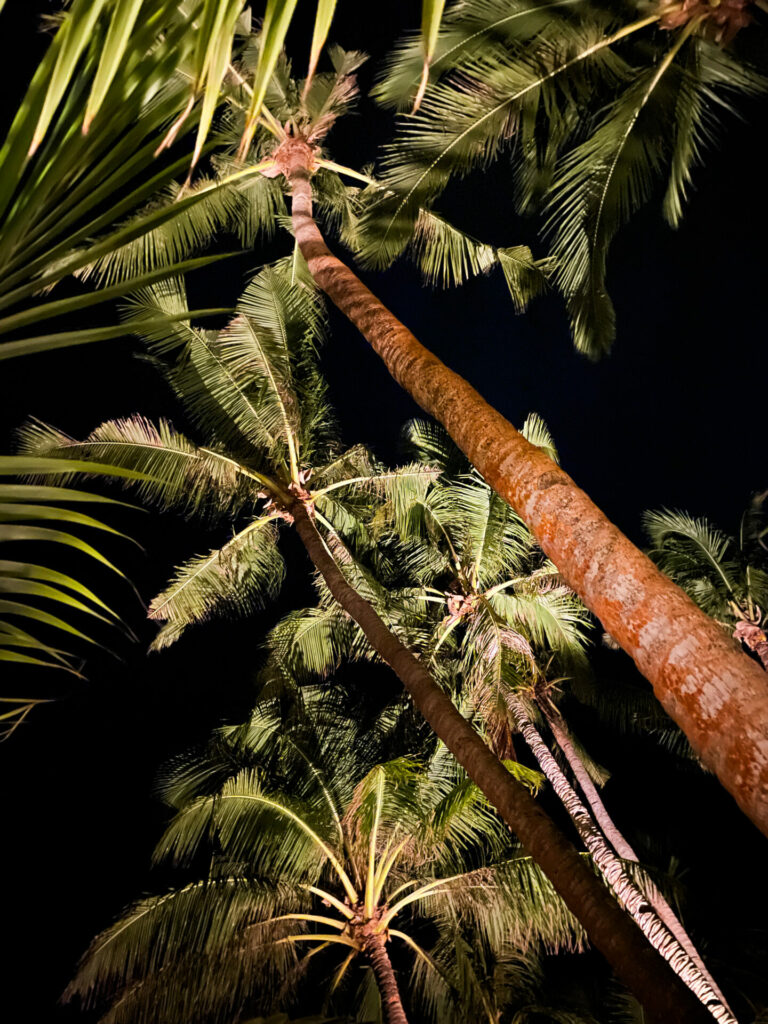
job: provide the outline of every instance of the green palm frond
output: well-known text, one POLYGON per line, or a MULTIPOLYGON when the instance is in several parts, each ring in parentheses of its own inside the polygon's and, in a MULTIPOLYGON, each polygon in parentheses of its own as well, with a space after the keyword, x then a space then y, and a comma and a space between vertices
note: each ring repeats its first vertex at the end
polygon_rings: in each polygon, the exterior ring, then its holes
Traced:
POLYGON ((497 615, 505 622, 524 633, 539 650, 558 654, 567 660, 580 660, 588 642, 591 625, 589 614, 583 605, 573 592, 561 585, 548 586, 546 576, 542 585, 537 585, 535 578, 515 588, 514 592, 504 591, 494 594, 489 600, 497 615))
MULTIPOLYGON (((183 188, 175 182, 167 186, 166 193, 153 197, 150 207, 126 221, 124 228, 139 222, 151 211, 166 209, 171 213, 184 197, 200 199, 186 206, 183 216, 174 216, 123 245, 108 251, 76 272, 76 276, 87 281, 92 280, 102 287, 124 282, 155 270, 173 273, 176 265, 204 251, 215 238, 225 235, 233 236, 244 249, 252 249, 259 238, 270 239, 280 217, 286 214, 282 191, 276 181, 256 172, 246 177, 238 177, 237 170, 220 160, 216 162, 218 173, 216 178, 201 177, 183 188)), ((137 286, 120 288, 122 293, 137 291, 137 286)))
POLYGON ((393 205, 382 235, 394 230, 398 218, 414 206, 441 191, 453 174, 462 174, 493 159, 511 142, 518 124, 521 104, 535 98, 556 110, 562 102, 572 103, 584 86, 579 80, 588 56, 590 76, 607 77, 618 70, 616 58, 612 55, 605 17, 593 9, 583 23, 551 18, 551 36, 538 36, 536 46, 487 44, 474 54, 460 54, 453 68, 461 72, 430 87, 418 113, 403 123, 393 143, 384 149, 383 184, 401 196, 393 205))
POLYGON ((672 60, 673 54, 659 66, 641 70, 588 138, 568 154, 558 171, 548 206, 548 231, 552 241, 552 253, 556 263, 556 280, 566 299, 575 343, 579 350, 592 355, 601 354, 608 350, 615 330, 615 316, 605 285, 607 250, 616 231, 650 196, 654 180, 661 175, 667 126, 662 115, 670 101, 665 92, 678 70, 672 60))
POLYGON ((432 465, 440 469, 445 476, 455 476, 469 471, 469 464, 442 426, 430 420, 412 419, 407 422, 402 430, 403 445, 408 455, 428 465, 432 465))
POLYGON ((643 515, 643 524, 652 545, 650 554, 660 569, 677 582, 705 611, 716 616, 727 615, 728 602, 742 597, 742 585, 738 555, 733 540, 710 524, 706 519, 696 519, 684 512, 662 510, 657 512, 649 511, 643 515))
POLYGON ((97 475, 105 472, 104 466, 126 471, 125 486, 135 489, 141 501, 207 520, 214 520, 237 511, 246 501, 255 499, 258 482, 246 476, 233 461, 196 446, 164 420, 154 424, 139 415, 121 420, 107 421, 80 442, 59 431, 33 419, 18 431, 21 451, 36 456, 52 456, 60 460, 77 460, 77 466, 71 470, 57 462, 63 481, 84 476, 84 463, 91 460, 100 464, 85 470, 89 474, 97 475))
POLYGON ((266 606, 280 591, 284 577, 284 562, 278 550, 274 516, 267 515, 251 522, 222 547, 204 555, 194 557, 178 568, 170 585, 151 601, 148 617, 164 624, 153 642, 151 650, 159 650, 175 642, 189 625, 208 620, 225 609, 231 614, 244 616, 266 606))
MULTIPOLYGON (((71 315, 88 306, 121 296, 148 282, 147 275, 179 272, 210 262, 209 256, 196 261, 172 257, 170 247, 158 263, 127 263, 121 280, 114 276, 112 287, 99 293, 80 292, 49 303, 41 299, 62 279, 96 264, 127 245, 141 248, 146 234, 182 224, 199 202, 209 199, 210 188, 125 221, 171 184, 188 162, 188 157, 155 161, 158 142, 184 106, 187 85, 174 69, 178 46, 184 47, 184 24, 167 3, 168 31, 157 38, 157 19, 138 19, 134 26, 134 49, 130 59, 118 63, 102 103, 105 114, 84 134, 79 130, 89 88, 98 76, 99 49, 106 41, 115 57, 103 18, 92 32, 80 37, 80 56, 65 74, 57 63, 68 28, 57 32, 0 149, 0 217, 2 221, 0 309, 9 311, 0 322, 0 331, 14 331, 17 336, 0 346, 2 358, 111 337, 123 332, 111 327, 59 331, 29 338, 18 333, 38 321, 71 315), (45 136, 33 157, 28 152, 44 105, 54 95, 66 97, 47 110, 45 136), (55 160, 56 175, 49 173, 55 160)), ((82 0, 68 16, 83 17, 90 0, 82 0)), ((194 112, 183 131, 195 126, 198 114, 194 112)), ((259 178, 256 171, 238 177, 259 178)))
POLYGON ((531 413, 526 418, 521 429, 521 433, 529 442, 537 447, 542 448, 553 462, 559 463, 559 457, 555 443, 550 431, 543 419, 536 413, 531 413))
MULTIPOLYGON (((264 970, 267 958, 284 970, 296 961, 290 946, 275 944, 274 939, 287 930, 285 923, 274 925, 266 943, 253 942, 249 953, 249 944, 243 941, 245 929, 253 922, 273 918, 277 913, 306 907, 306 897, 294 888, 283 885, 260 885, 249 877, 235 876, 193 883, 179 889, 140 900, 95 940, 83 959, 76 977, 65 992, 65 1000, 80 999, 85 1006, 99 1005, 104 996, 120 993, 118 1000, 126 995, 142 1001, 143 991, 154 1000, 158 994, 152 981, 176 973, 174 992, 177 1001, 184 982, 192 983, 195 971, 215 987, 206 997, 226 1007, 230 999, 241 1000, 254 983, 249 971, 264 970), (215 969, 226 972, 226 978, 215 983, 215 969), (235 992, 226 992, 234 984, 235 992)), ((205 998, 202 990, 195 993, 198 1000, 205 998)))
POLYGON ((370 656, 368 645, 357 626, 334 603, 326 606, 291 613, 280 621, 269 634, 267 643, 277 658, 281 660, 296 679, 302 681, 328 678, 339 666, 346 657, 354 660, 361 656, 370 656))
MULTIPOLYGON (((506 0, 470 0, 465 3, 453 6, 444 14, 429 63, 429 79, 434 81, 465 59, 495 44, 510 46, 528 42, 546 27, 559 10, 568 6, 568 0, 552 3, 510 2, 506 0)), ((412 107, 422 79, 424 64, 424 46, 422 40, 414 35, 398 42, 385 60, 372 96, 382 104, 404 110, 412 107)))
MULTIPOLYGON (((51 544, 78 552, 123 577, 122 573, 96 548, 69 529, 83 526, 123 537, 118 531, 103 522, 61 505, 88 503, 116 505, 122 504, 100 495, 41 483, 0 483, 0 545, 12 545, 3 549, 0 561, 0 660, 19 669, 44 668, 62 670, 78 676, 82 667, 83 656, 60 648, 60 642, 96 645, 94 638, 71 622, 70 613, 75 611, 75 622, 94 619, 134 636, 117 614, 89 587, 71 575, 46 566, 19 560, 19 543, 51 544)), ((56 460, 26 456, 0 457, 0 478, 38 478, 63 480, 68 473, 56 460)), ((42 700, 32 697, 12 697, 4 693, 0 698, 0 738, 8 738, 42 700)), ((107 466, 97 467, 114 475, 136 478, 139 474, 107 466)), ((78 469, 91 468, 79 461, 78 469)))

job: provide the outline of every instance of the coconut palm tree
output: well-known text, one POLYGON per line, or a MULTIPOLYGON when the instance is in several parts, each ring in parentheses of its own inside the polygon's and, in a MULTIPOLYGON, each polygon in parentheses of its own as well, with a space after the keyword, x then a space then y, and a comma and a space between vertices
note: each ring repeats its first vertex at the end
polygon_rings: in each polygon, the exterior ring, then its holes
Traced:
MULTIPOLYGON (((286 68, 280 73, 277 55, 270 52, 280 33, 262 35, 263 52, 270 48, 269 59, 256 67, 278 71, 274 96, 269 96, 269 80, 259 80, 258 90, 241 75, 243 96, 233 92, 245 130, 238 130, 240 156, 246 156, 243 138, 252 142, 250 153, 265 157, 229 175, 229 183, 260 172, 283 174, 293 196, 292 210, 295 239, 317 283, 364 334, 397 380, 425 410, 440 421, 492 487, 521 514, 564 577, 653 683, 659 698, 685 732, 698 753, 760 827, 767 827, 763 778, 768 771, 760 728, 768 716, 768 693, 764 681, 662 575, 654 573, 648 562, 551 460, 524 440, 511 424, 489 407, 472 387, 433 356, 327 247, 312 214, 313 175, 318 169, 333 174, 341 169, 369 183, 368 175, 336 165, 321 153, 321 143, 337 113, 324 102, 334 95, 334 86, 313 90, 319 76, 299 88, 285 89, 286 68), (678 658, 681 642, 708 649, 707 669, 693 655, 687 659, 685 700, 679 690, 678 658), (275 104, 292 112, 284 123, 270 113, 275 104), (596 550, 611 553, 596 573, 593 564, 596 550), (730 750, 739 735, 738 752, 730 750)), ((499 262, 515 289, 527 291, 541 273, 529 250, 493 250, 439 224, 422 235, 424 246, 434 243, 443 250, 442 263, 475 270, 499 262)), ((107 253, 103 248, 65 263, 65 271, 103 266, 107 253)), ((584 54, 603 53, 629 32, 629 26, 587 48, 584 54)), ((125 242, 146 233, 146 222, 126 228, 125 242)), ((159 224, 175 215, 163 208, 152 211, 159 224)), ((154 261, 158 247, 148 241, 140 249, 154 261)), ((276 0, 268 6, 274 15, 291 7, 276 0)), ((218 52, 229 57, 231 49, 224 35, 218 52)), ((388 197, 390 187, 373 182, 378 193, 388 197)), ((543 76, 537 72, 530 90, 534 92, 543 76)), ((85 21, 71 35, 80 37, 85 21)), ((345 208, 343 189, 336 196, 345 208)), ((112 253, 120 239, 110 242, 112 253)))
POLYGON ((164 624, 153 645, 157 648, 175 641, 188 626, 224 609, 251 612, 272 598, 282 582, 283 564, 277 545, 277 529, 291 523, 333 597, 360 628, 376 654, 394 670, 419 711, 551 879, 598 949, 605 949, 615 969, 652 1009, 657 1000, 662 1014, 673 1004, 681 1017, 697 1018, 698 1005, 667 971, 614 901, 526 790, 518 784, 403 641, 390 629, 363 592, 351 585, 333 550, 355 523, 355 506, 379 492, 406 509, 436 474, 432 467, 412 466, 393 472, 375 472, 366 453, 357 448, 343 453, 334 443, 314 346, 321 319, 317 300, 294 259, 263 270, 245 291, 233 321, 217 335, 187 326, 177 314, 186 308, 181 284, 166 283, 139 294, 131 307, 131 324, 158 357, 177 357, 165 367, 169 381, 192 419, 208 434, 211 443, 198 447, 163 421, 156 426, 139 417, 104 424, 82 443, 35 422, 23 434, 27 452, 67 458, 91 458, 147 474, 138 493, 165 508, 178 508, 214 521, 241 512, 245 523, 223 545, 180 566, 168 588, 150 603, 150 616, 164 624), (164 327, 158 329, 159 313, 170 314, 164 327))
MULTIPOLYGON (((768 825, 767 791, 768 767, 762 735, 768 712, 768 689, 764 678, 662 574, 656 573, 646 557, 604 516, 566 474, 484 401, 471 385, 448 368, 427 349, 328 247, 313 215, 313 173, 323 159, 314 140, 297 126, 272 153, 276 169, 283 174, 291 189, 293 231, 300 250, 316 283, 364 335, 397 381, 423 409, 441 423, 489 485, 518 512, 566 581, 634 660, 673 719, 680 725, 699 756, 719 777, 751 819, 765 831, 768 825), (680 689, 682 643, 689 650, 707 649, 706 667, 692 655, 685 657, 685 694, 680 689), (742 768, 735 774, 731 766, 738 761, 742 768)), ((431 240, 438 246, 447 241, 446 233, 433 233, 431 240)), ((376 223, 375 237, 386 226, 376 223)), ((380 192, 391 192, 386 183, 380 192)))
POLYGON ((738 537, 728 536, 704 518, 694 518, 684 512, 663 510, 645 512, 644 525, 651 544, 650 556, 658 566, 689 594, 700 608, 715 619, 757 656, 764 668, 768 669, 768 642, 765 631, 768 608, 768 565, 762 540, 765 530, 763 505, 765 495, 757 495, 741 516, 738 537))
POLYGON ((582 931, 530 859, 511 846, 507 829, 441 745, 428 758, 392 757, 388 722, 364 733, 322 692, 291 693, 292 712, 287 719, 285 697, 262 700, 247 723, 224 731, 206 754, 177 764, 162 788, 177 812, 156 850, 156 863, 187 870, 180 885, 136 903, 93 943, 67 993, 91 1005, 106 1002, 108 1021, 232 1019, 250 1008, 268 1012, 278 1004, 302 1004, 297 994, 304 985, 324 995, 326 1011, 360 1008, 357 1019, 380 1019, 371 1012, 371 984, 377 989, 385 1024, 406 1023, 404 996, 422 1020, 495 1020, 477 984, 455 990, 449 970, 450 950, 468 942, 479 956, 492 957, 514 975, 538 950, 580 949, 582 931), (203 878, 187 880, 204 864, 203 878), (423 944, 437 947, 437 959, 423 944), (367 968, 359 980, 358 961, 367 968))
MULTIPOLYGON (((734 1022, 732 1013, 674 912, 649 878, 632 879, 620 858, 639 861, 610 819, 567 732, 557 724, 558 713, 540 663, 572 665, 582 659, 588 621, 586 611, 542 557, 525 525, 467 464, 442 431, 426 422, 412 421, 405 430, 410 454, 441 468, 443 475, 404 517, 401 510, 397 524, 411 546, 402 552, 403 572, 411 586, 394 590, 391 578, 370 595, 385 615, 452 690, 460 690, 463 713, 482 719, 487 741, 500 758, 516 757, 511 733, 519 729, 604 877, 650 941, 697 994, 716 1019, 734 1022), (533 723, 529 701, 540 708, 568 762, 572 763, 590 804, 596 809, 591 813, 564 774, 533 723), (611 846, 620 841, 621 853, 611 846)), ((273 631, 272 644, 277 656, 300 671, 329 674, 337 665, 341 652, 359 657, 361 650, 345 621, 326 603, 320 615, 293 616, 273 631)), ((540 418, 528 418, 522 433, 557 457, 552 439, 540 418)), ((372 589, 370 576, 357 585, 372 589)))

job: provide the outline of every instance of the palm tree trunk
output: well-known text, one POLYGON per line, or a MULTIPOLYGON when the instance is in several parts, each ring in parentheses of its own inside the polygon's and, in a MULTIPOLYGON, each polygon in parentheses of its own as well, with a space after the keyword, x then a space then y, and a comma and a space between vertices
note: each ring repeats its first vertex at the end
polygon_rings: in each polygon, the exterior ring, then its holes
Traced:
POLYGON ((594 946, 601 951, 622 981, 628 986, 655 1021, 680 1024, 712 1020, 692 993, 668 968, 573 847, 525 789, 516 782, 411 651, 402 644, 368 602, 349 584, 327 549, 302 501, 297 500, 289 507, 297 531, 316 569, 320 572, 335 600, 361 628, 373 649, 395 672, 424 718, 498 812, 548 878, 583 927, 594 946))
POLYGON ((488 483, 519 513, 566 580, 652 683, 657 698, 688 738, 699 757, 717 776, 745 813, 768 835, 768 745, 765 741, 768 718, 768 682, 762 670, 735 646, 734 642, 614 526, 562 469, 523 437, 470 384, 435 357, 415 337, 328 248, 312 216, 309 147, 297 140, 295 155, 287 153, 282 165, 292 187, 294 236, 316 283, 363 334, 396 380, 426 412, 441 423, 488 483))
POLYGON ((383 937, 379 935, 368 937, 363 950, 365 957, 373 971, 381 999, 385 1024, 409 1024, 402 1003, 397 983, 383 937))
POLYGON ((717 1021, 727 1024, 738 1024, 729 1009, 697 965, 659 917, 649 898, 644 895, 626 872, 620 860, 611 850, 605 838, 562 771, 531 721, 520 698, 508 693, 507 700, 520 731, 554 790, 566 809, 599 870, 653 947, 658 951, 717 1021))
MULTIPOLYGON (((598 825, 616 852, 623 860, 640 863, 636 853, 610 817, 594 784, 564 727, 542 707, 542 712, 586 799, 598 825)), ((642 888, 659 917, 690 957, 722 1003, 730 1010, 726 1000, 707 968, 682 923, 657 887, 649 878, 642 888)))

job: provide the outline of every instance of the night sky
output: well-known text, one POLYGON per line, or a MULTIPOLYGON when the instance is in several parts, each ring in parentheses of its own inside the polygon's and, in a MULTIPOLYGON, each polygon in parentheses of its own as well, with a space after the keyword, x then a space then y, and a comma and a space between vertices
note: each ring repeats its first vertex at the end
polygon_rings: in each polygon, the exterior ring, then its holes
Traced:
MULTIPOLYGON (((526 316, 515 316, 500 272, 449 292, 423 289, 416 270, 405 264, 365 279, 414 333, 518 426, 530 410, 542 414, 554 434, 565 469, 630 537, 641 542, 641 511, 664 505, 707 516, 731 532, 752 492, 768 487, 764 457, 766 357, 763 341, 768 200, 760 151, 767 103, 755 103, 727 122, 720 145, 699 172, 684 224, 676 233, 665 227, 657 208, 644 211, 611 248, 609 285, 617 307, 618 337, 612 357, 594 365, 573 351, 562 306, 555 294, 536 301, 526 316)), ((121 661, 98 654, 88 665, 89 680, 43 708, 0 751, 4 838, 0 845, 4 932, 9 946, 3 956, 4 991, 29 1023, 73 1019, 54 1004, 89 939, 148 884, 149 855, 167 814, 150 792, 158 769, 170 756, 205 738, 213 727, 248 711, 263 632, 285 611, 312 601, 306 566, 298 549, 290 554, 291 580, 277 607, 248 623, 218 623, 192 630, 180 645, 161 655, 144 656, 152 632, 135 597, 94 569, 90 585, 106 587, 141 638, 139 645, 116 644, 121 661)), ((712 779, 672 770, 668 759, 648 767, 638 746, 595 735, 596 754, 617 772, 605 795, 620 824, 664 836, 689 870, 692 921, 714 914, 722 942, 740 920, 749 928, 760 918, 758 894, 745 894, 744 879, 765 858, 760 839, 712 779)), ((78 437, 105 419, 138 412, 186 424, 152 368, 135 358, 139 345, 126 339, 5 363, 0 388, 0 429, 4 451, 12 450, 12 430, 33 413, 78 437)), ((345 320, 333 312, 324 364, 347 443, 367 442, 385 460, 397 459, 399 429, 417 409, 345 320)), ((99 543, 148 599, 164 584, 175 562, 207 547, 208 539, 174 516, 126 512, 110 520, 138 539, 144 551, 120 541, 99 543)), ((530 243, 539 254, 532 224, 515 218, 509 171, 503 163, 455 185, 437 208, 480 239, 499 245, 530 243)), ((388 2, 384 7, 341 1, 332 40, 380 56, 403 27, 417 25, 417 4, 388 2)), ((41 50, 32 15, 52 5, 10 0, 0 24, 19 28, 0 35, 6 101, 22 88, 10 64, 21 50, 28 55, 27 76, 41 50)), ((254 267, 291 246, 287 236, 281 250, 246 255, 189 279, 190 302, 198 306, 231 304, 254 267)), ((371 160, 391 121, 364 101, 365 117, 350 117, 329 138, 334 160, 358 167, 371 160)), ((624 655, 601 653, 599 671, 628 675, 633 671, 624 655)), ((2 690, 23 689, 26 680, 17 674, 2 690)), ((300 33, 291 41, 297 54, 308 50, 300 33)), ((364 91, 374 69, 366 65, 361 78, 364 91)), ((362 686, 372 678, 358 669, 362 686)))

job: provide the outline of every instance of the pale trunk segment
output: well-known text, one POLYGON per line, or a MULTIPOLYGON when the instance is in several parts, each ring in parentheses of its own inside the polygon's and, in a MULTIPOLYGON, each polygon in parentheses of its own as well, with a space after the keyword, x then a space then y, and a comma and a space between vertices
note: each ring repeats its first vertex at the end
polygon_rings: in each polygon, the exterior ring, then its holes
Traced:
MULTIPOLYGON (((595 786, 565 729, 553 715, 542 709, 555 739, 570 766, 600 828, 619 856, 624 860, 639 863, 637 855, 610 817, 595 786)), ((641 887, 660 918, 686 951, 723 1004, 730 1010, 727 1001, 706 967, 689 935, 671 907, 656 886, 650 879, 641 887)))
POLYGON ((396 380, 426 412, 440 422, 488 483, 519 513, 564 578, 649 679, 664 708, 685 733, 695 751, 762 831, 768 835, 768 681, 763 670, 736 647, 735 643, 613 525, 564 472, 485 401, 473 387, 421 345, 415 337, 328 248, 312 216, 312 195, 307 154, 298 142, 294 160, 286 158, 284 168, 293 189, 293 225, 298 246, 316 283, 363 334, 396 380))
POLYGON ((627 873, 620 859, 615 855, 529 718, 522 701, 511 693, 507 698, 510 709, 523 736, 558 797, 566 809, 595 864, 651 944, 667 961, 675 972, 707 1009, 714 1019, 723 1024, 737 1024, 737 1022, 697 965, 661 920, 650 902, 627 873))
POLYGON ((373 649, 391 667, 430 726, 498 812, 548 878, 576 918, 580 921, 593 945, 601 951, 618 976, 635 995, 653 1021, 663 1024, 711 1023, 711 1017, 687 987, 670 970, 573 847, 523 786, 517 783, 412 652, 401 643, 369 603, 345 580, 301 500, 297 500, 289 508, 297 531, 316 569, 320 572, 335 600, 361 628, 373 649))
POLYGON ((372 935, 366 943, 363 951, 365 957, 373 971, 381 998, 384 1020, 384 1024, 409 1024, 401 1000, 397 983, 382 935, 372 935))

